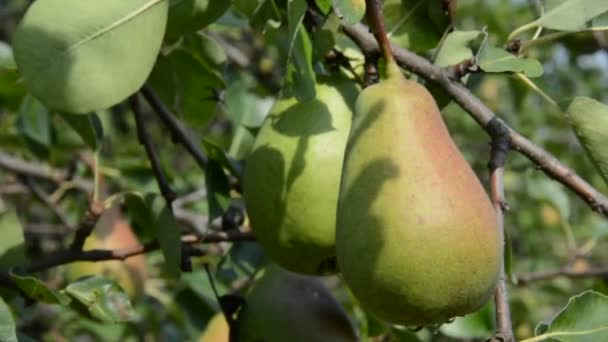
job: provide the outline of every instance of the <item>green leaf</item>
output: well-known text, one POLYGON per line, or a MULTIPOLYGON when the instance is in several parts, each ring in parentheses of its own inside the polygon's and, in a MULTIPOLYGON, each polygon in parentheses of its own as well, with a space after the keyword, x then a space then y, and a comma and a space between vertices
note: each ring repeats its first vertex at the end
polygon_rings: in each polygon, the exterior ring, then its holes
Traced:
POLYGON ((366 5, 365 0, 333 0, 333 5, 336 11, 341 15, 341 19, 348 25, 352 25, 358 23, 362 19, 365 14, 366 10, 366 5))
POLYGON ((19 113, 19 126, 21 134, 42 147, 49 148, 51 141, 51 130, 49 113, 46 107, 42 103, 32 96, 28 95, 23 100, 19 113))
POLYGON ((3 299, 0 296, 0 341, 7 342, 18 342, 16 334, 16 328, 14 320, 10 309, 3 299))
POLYGON ((479 37, 481 31, 473 30, 475 31, 454 31, 448 34, 442 44, 436 58, 435 63, 436 65, 444 67, 456 64, 473 57, 473 53, 469 45, 473 41, 479 37))
POLYGON ((484 46, 479 53, 479 67, 485 72, 491 72, 495 73, 500 72, 517 72, 522 73, 529 77, 540 77, 543 73, 543 68, 538 60, 530 58, 520 58, 508 52, 503 49, 492 46, 484 46))
POLYGON ((538 201, 544 201, 552 204, 559 212, 563 220, 568 220, 571 213, 569 197, 561 184, 545 177, 535 177, 528 182, 526 189, 530 197, 538 201))
POLYGON ((68 296, 56 290, 50 288, 39 279, 31 276, 20 276, 13 274, 9 275, 15 283, 29 298, 49 304, 59 304, 65 306, 71 303, 71 298, 68 296))
POLYGON ((91 317, 103 322, 112 323, 128 322, 135 321, 137 316, 126 293, 115 281, 107 278, 96 276, 84 278, 70 284, 65 288, 65 292, 79 303, 86 308, 91 317))
POLYGON ((326 54, 336 45, 337 38, 340 27, 340 21, 338 17, 332 12, 327 17, 325 21, 321 27, 314 32, 312 41, 313 47, 313 62, 315 62, 323 59, 326 54))
POLYGON ((209 222, 223 214, 230 204, 230 189, 229 182, 220 163, 214 160, 210 160, 205 171, 205 179, 207 190, 207 197, 209 209, 209 222))
POLYGON ((493 308, 491 301, 475 312, 462 317, 458 317, 451 323, 441 325, 441 332, 449 337, 461 339, 484 338, 493 334, 494 330, 493 308))
POLYGON ((221 17, 232 4, 232 0, 170 0, 168 22, 167 21, 166 39, 173 40, 184 34, 191 33, 202 29, 214 22, 221 17))
POLYGON ((232 175, 238 179, 241 179, 243 170, 241 170, 240 166, 237 162, 227 155, 227 153, 218 145, 209 139, 203 138, 202 142, 205 149, 209 158, 219 163, 223 168, 227 169, 230 173, 232 175))
POLYGON ((195 128, 204 128, 213 116, 217 106, 217 92, 225 87, 223 76, 223 63, 226 59, 225 54, 216 50, 223 51, 219 45, 209 37, 197 34, 185 37, 184 42, 180 48, 175 50, 168 56, 160 58, 151 75, 150 80, 151 85, 159 94, 165 103, 169 104, 174 112, 181 116, 187 124, 195 128))
POLYGON ((532 26, 540 26, 551 29, 565 31, 579 31, 587 28, 589 21, 603 13, 608 11, 608 2, 604 0, 568 0, 555 7, 548 11, 538 19, 529 25, 532 26))
POLYGON ((180 277, 181 271, 182 252, 181 243, 181 231, 172 212, 166 203, 163 197, 156 194, 146 194, 145 199, 150 216, 149 221, 153 222, 152 226, 164 257, 165 261, 163 266, 164 274, 168 277, 176 279, 180 277))
POLYGON ((608 105, 587 97, 576 97, 567 108, 565 112, 566 116, 573 127, 575 133, 590 158, 600 173, 606 183, 608 184, 608 105))
POLYGON ((298 100, 298 101, 303 102, 309 101, 315 98, 316 94, 315 86, 316 82, 316 75, 313 69, 312 62, 312 46, 308 34, 303 25, 300 25, 292 50, 291 61, 290 65, 288 65, 288 73, 287 78, 289 82, 290 89, 298 100))
POLYGON ((331 9, 332 5, 332 0, 316 0, 316 3, 319 8, 323 14, 328 14, 331 9))
POLYGON ((430 8, 436 6, 442 6, 435 1, 419 0, 385 0, 383 8, 383 14, 388 34, 392 41, 398 45, 409 49, 415 52, 422 52, 434 48, 440 40, 448 24, 447 19, 445 22, 439 23, 432 18, 430 8))
POLYGON ((0 215, 0 236, 2 237, 0 240, 0 269, 8 269, 8 268, 22 265, 27 261, 24 242, 23 230, 16 214, 14 210, 9 210, 0 215))
POLYGON ((101 142, 103 138, 103 129, 102 124, 97 114, 93 113, 85 115, 72 114, 64 113, 60 113, 60 115, 70 127, 72 127, 89 147, 94 150, 98 150, 101 146, 101 142))
POLYGON ((571 298, 567 304, 548 325, 543 334, 537 336, 533 341, 540 341, 551 338, 551 339, 563 342, 585 342, 608 341, 608 297, 598 292, 589 290, 571 298))
POLYGON ((308 35, 305 29, 302 25, 302 21, 308 6, 304 0, 288 0, 288 33, 289 45, 287 61, 287 79, 290 87, 293 91, 295 96, 299 101, 303 102, 311 100, 316 96, 315 88, 316 78, 312 65, 312 46, 308 35))
POLYGON ((71 113, 85 113, 109 107, 127 98, 141 87, 152 69, 162 42, 167 18, 168 0, 106 0, 99 2, 64 0, 38 0, 30 6, 14 35, 14 51, 17 64, 26 88, 51 109, 71 113))
POLYGON ((13 54, 12 49, 9 45, 4 42, 0 41, 0 70, 4 69, 5 70, 16 70, 16 67, 17 68, 15 63, 13 54))

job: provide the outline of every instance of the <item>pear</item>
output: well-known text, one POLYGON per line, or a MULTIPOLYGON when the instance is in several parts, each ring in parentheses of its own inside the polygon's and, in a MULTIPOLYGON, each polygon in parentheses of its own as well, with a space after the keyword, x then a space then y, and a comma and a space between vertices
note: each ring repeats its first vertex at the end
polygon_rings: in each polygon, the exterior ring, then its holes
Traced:
POLYGON ((291 271, 311 275, 335 272, 335 220, 343 157, 352 119, 352 112, 359 90, 354 81, 341 77, 321 81, 316 87, 316 98, 312 101, 300 103, 292 96, 286 96, 276 102, 262 125, 246 164, 244 179, 244 196, 252 229, 267 253, 275 262, 291 271))
MULTIPOLYGON (((74 281, 82 277, 92 275, 103 275, 115 280, 125 291, 131 299, 140 299, 144 293, 144 284, 146 277, 146 261, 144 255, 137 255, 122 261, 117 260, 93 262, 77 262, 66 265, 66 280, 70 281, 74 281)), ((113 249, 129 248, 141 245, 126 219, 121 214, 119 206, 114 206, 103 212, 90 236, 86 240, 83 246, 84 250, 100 249, 113 249)))
POLYGON ((347 315, 328 289, 319 279, 290 272, 272 264, 262 270, 261 276, 255 282, 246 296, 246 301, 239 314, 235 325, 238 341, 247 342, 255 342, 259 341, 270 342, 348 342, 357 341, 357 337, 352 324, 347 315))
POLYGON ((433 97, 422 85, 404 78, 396 62, 387 62, 387 79, 362 91, 357 100, 354 119, 346 150, 337 215, 336 240, 337 261, 345 281, 364 308, 379 318, 392 323, 408 326, 420 326, 444 322, 456 316, 464 315, 480 308, 493 293, 501 265, 502 242, 494 209, 482 185, 452 140, 433 97))
POLYGON ((210 319, 204 331, 199 337, 199 342, 229 342, 229 326, 223 314, 224 313, 217 313, 210 319))

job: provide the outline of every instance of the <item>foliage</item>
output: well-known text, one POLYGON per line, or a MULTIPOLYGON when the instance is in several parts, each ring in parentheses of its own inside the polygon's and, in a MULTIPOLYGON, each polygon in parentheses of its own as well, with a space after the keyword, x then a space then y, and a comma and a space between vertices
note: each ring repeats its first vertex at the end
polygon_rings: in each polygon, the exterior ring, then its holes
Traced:
MULTIPOLYGON (((0 294, 0 341, 75 339, 86 337, 102 341, 170 340, 196 341, 215 314, 239 306, 223 295, 244 293, 267 258, 258 243, 246 239, 248 223, 241 194, 241 173, 257 133, 275 100, 286 92, 305 102, 315 98, 318 80, 341 72, 356 82, 366 80, 365 57, 361 49, 341 31, 340 26, 361 21, 366 2, 350 0, 114 1, 7 0, 0 2, 0 294), (91 203, 107 208, 117 203, 143 245, 119 250, 115 259, 146 252, 145 297, 130 301, 116 283, 102 275, 69 283, 63 278, 75 235, 91 217, 91 203), (133 114, 139 107, 163 176, 177 198, 170 207, 158 177, 133 114), (152 92, 170 113, 165 117, 150 99, 152 92), (65 260, 49 266, 60 254, 65 260), (131 97, 146 83, 138 98, 131 97)), ((458 0, 454 18, 444 1, 385 0, 384 17, 391 41, 447 68, 471 58, 479 70, 466 76, 466 87, 515 130, 542 147, 599 191, 607 194, 605 157, 608 69, 608 6, 605 0, 488 1, 458 0)), ((510 306, 517 340, 604 341, 607 326, 608 222, 565 186, 547 177, 529 160, 514 151, 509 155, 503 185, 510 211, 506 212, 510 306)), ((452 323, 416 330, 388 325, 365 313, 337 275, 323 279, 348 313, 362 339, 388 336, 395 341, 483 341, 496 332, 492 303, 452 323)), ((443 89, 410 72, 408 76, 427 85, 443 107, 442 114, 454 140, 483 183, 488 184, 489 137, 443 89)), ((108 259, 108 251, 91 251, 86 257, 108 259)))

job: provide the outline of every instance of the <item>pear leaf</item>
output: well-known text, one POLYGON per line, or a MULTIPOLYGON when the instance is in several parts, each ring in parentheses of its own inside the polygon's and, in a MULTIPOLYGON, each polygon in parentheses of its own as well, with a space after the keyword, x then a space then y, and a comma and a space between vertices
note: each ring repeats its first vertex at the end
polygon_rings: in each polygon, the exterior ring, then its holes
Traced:
POLYGON ((10 309, 3 299, 0 296, 0 340, 7 342, 18 342, 16 334, 16 326, 10 309))
POLYGON ((605 182, 608 183, 608 105, 602 103, 590 98, 584 97, 576 97, 567 108, 565 112, 566 116, 573 127, 575 133, 588 155, 599 171, 605 182))
POLYGON ((167 19, 168 0, 105 0, 100 2, 67 0, 37 0, 29 8, 14 35, 14 53, 16 62, 26 88, 50 109, 71 113, 85 113, 109 107, 125 99, 140 88, 151 71, 161 46, 167 19))
POLYGON ((524 58, 518 57, 500 48, 492 46, 484 46, 479 53, 479 67, 485 72, 499 73, 500 72, 518 72, 530 77, 540 77, 543 73, 543 68, 541 64, 538 60, 530 58, 524 58))
POLYGON ((602 294, 598 292, 590 290, 573 297, 569 301, 565 308, 563 308, 549 324, 544 324, 536 329, 541 334, 530 340, 539 341, 550 339, 563 342, 604 341, 608 340, 608 296, 602 294))
POLYGON ((529 25, 532 26, 540 26, 551 29, 565 31, 578 31, 583 30, 588 27, 588 22, 608 10, 608 2, 604 0, 568 0, 551 9, 539 18, 529 25))

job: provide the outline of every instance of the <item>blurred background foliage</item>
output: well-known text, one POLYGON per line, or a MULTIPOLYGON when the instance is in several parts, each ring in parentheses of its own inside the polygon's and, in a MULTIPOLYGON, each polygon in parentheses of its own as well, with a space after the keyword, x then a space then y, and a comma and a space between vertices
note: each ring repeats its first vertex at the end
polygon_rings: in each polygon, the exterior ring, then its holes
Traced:
MULTIPOLYGON (((287 54, 286 1, 234 0, 226 12, 199 33, 190 33, 177 40, 167 39, 148 83, 188 127, 189 132, 208 153, 217 147, 236 168, 241 167, 261 123, 283 85, 287 54)), ((16 312, 18 331, 39 341, 197 341, 209 319, 220 310, 202 265, 209 264, 220 295, 243 287, 264 260, 263 252, 255 242, 204 244, 202 257, 193 258, 194 273, 184 273, 178 281, 162 277, 160 251, 146 255, 147 273, 145 296, 133 303, 139 318, 133 323, 106 325, 83 317, 72 310, 58 305, 32 304, 8 292, 2 296, 16 312)), ((506 215, 506 228, 511 238, 513 280, 525 279, 533 272, 556 271, 568 265, 577 271, 604 267, 608 258, 608 223, 562 185, 549 179, 523 156, 511 152, 505 174, 505 190, 510 210, 506 215)), ((93 177, 85 161, 92 151, 64 117, 46 110, 20 86, 16 70, 0 67, 0 151, 28 160, 37 160, 86 179, 93 177)), ((480 73, 469 76, 468 87, 509 125, 558 158, 605 194, 608 188, 587 157, 563 114, 513 75, 480 73)), ((568 35, 560 39, 531 47, 527 55, 541 61, 545 73, 533 81, 561 105, 582 94, 608 104, 608 35, 588 32, 568 35)), ((43 203, 35 198, 14 173, 2 171, 0 175, 0 212, 2 225, 20 225, 24 228, 27 253, 32 260, 69 244, 71 232, 86 212, 87 195, 70 189, 59 205, 70 228, 43 203), (19 221, 6 218, 15 211, 19 221)), ((200 193, 193 201, 183 201, 183 215, 176 215, 183 230, 201 233, 218 228, 205 196, 222 196, 221 210, 243 207, 242 201, 235 191, 211 195, 205 183, 219 181, 204 175, 190 155, 177 144, 150 109, 146 107, 146 123, 159 150, 162 164, 178 197, 200 193)), ((122 191, 159 192, 145 154, 137 139, 134 119, 124 104, 96 113, 102 126, 101 155, 102 174, 110 195, 122 191)), ((510 285, 511 307, 517 339, 533 336, 536 324, 551 319, 572 296, 590 288, 608 294, 608 276, 579 279, 556 277, 542 281, 510 285)), ((454 25, 459 30, 486 30, 490 45, 503 46, 510 31, 537 18, 536 1, 510 0, 459 0, 454 25)), ((406 24, 392 30, 391 24, 404 16, 413 1, 386 0, 387 23, 397 44, 430 58, 444 30, 417 11, 406 24)), ((462 109, 452 102, 442 111, 452 136, 484 184, 488 184, 489 137, 462 109)), ((494 333, 493 309, 490 303, 479 312, 436 329, 425 329, 417 333, 393 327, 391 338, 400 341, 482 341, 494 333)), ((337 26, 328 20, 326 37, 319 31, 309 33, 313 46, 316 73, 321 74, 331 71, 333 60, 321 58, 335 42, 355 72, 361 75, 364 61, 354 44, 342 35, 335 35, 337 26)), ((388 327, 366 315, 356 304, 337 276, 325 279, 352 318, 362 337, 386 335, 388 327)), ((0 0, 0 65, 9 60, 11 36, 28 3, 23 0, 0 0)), ((38 274, 52 288, 60 288, 65 282, 61 266, 38 274)), ((124 212, 141 238, 146 233, 138 226, 132 210, 124 212)), ((57 190, 54 184, 38 184, 49 193, 57 190)), ((521 35, 526 40, 532 32, 521 35)))

